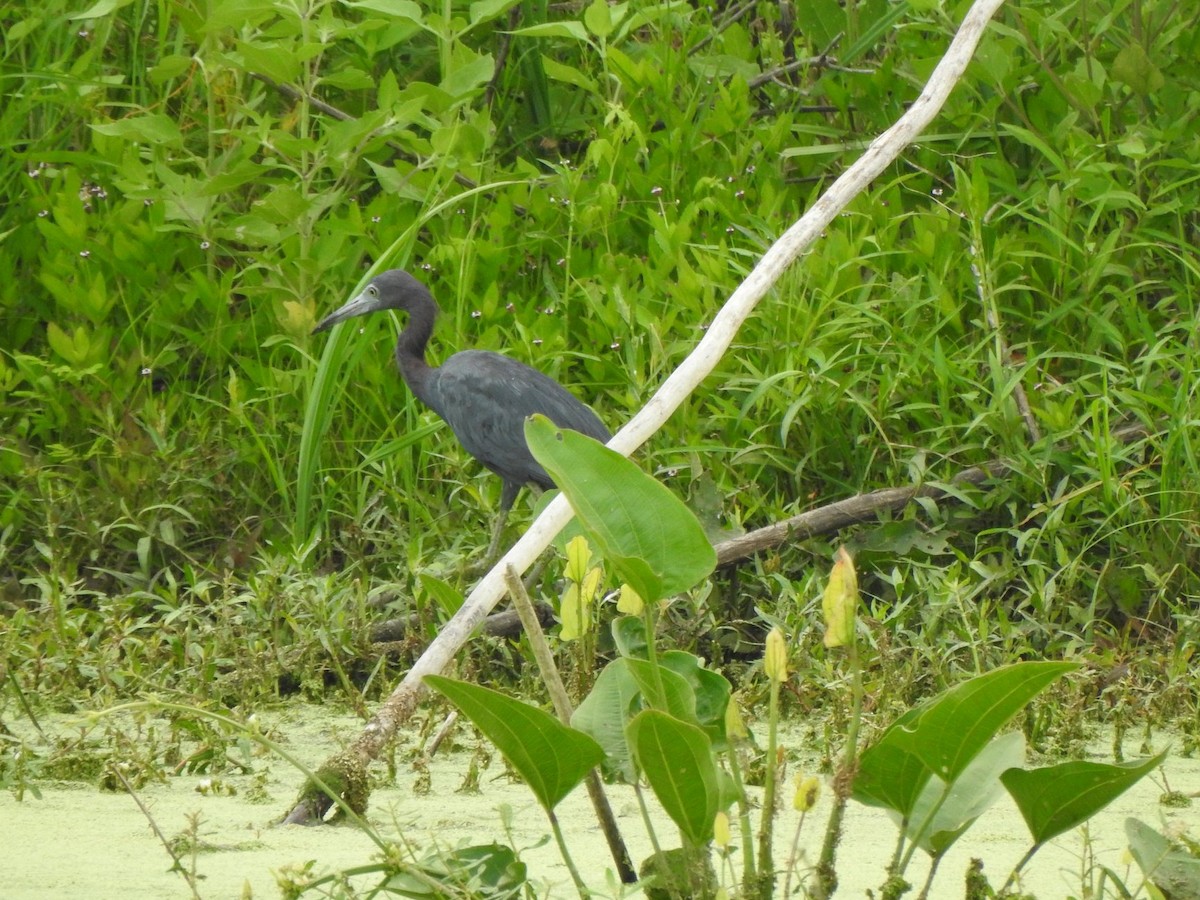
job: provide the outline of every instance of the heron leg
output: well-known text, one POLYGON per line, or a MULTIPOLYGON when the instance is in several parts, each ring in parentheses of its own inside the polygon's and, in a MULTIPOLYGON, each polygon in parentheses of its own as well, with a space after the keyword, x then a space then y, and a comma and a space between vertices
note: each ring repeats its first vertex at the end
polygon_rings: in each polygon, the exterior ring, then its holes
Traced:
POLYGON ((495 521, 490 542, 483 561, 479 566, 485 572, 492 567, 499 555, 501 540, 509 511, 509 507, 503 507, 495 521))
POLYGON ((499 555, 501 540, 509 512, 513 505, 522 485, 506 480, 503 483, 500 505, 500 511, 494 524, 489 545, 483 560, 468 567, 468 574, 474 575, 485 573, 492 567, 499 555))

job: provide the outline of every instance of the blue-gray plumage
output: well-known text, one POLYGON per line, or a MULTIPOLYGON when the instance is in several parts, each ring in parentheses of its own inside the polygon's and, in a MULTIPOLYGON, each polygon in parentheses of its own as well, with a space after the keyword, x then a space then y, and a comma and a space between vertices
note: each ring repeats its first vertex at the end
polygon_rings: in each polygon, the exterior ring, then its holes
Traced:
POLYGON ((490 351, 467 350, 454 354, 439 367, 428 366, 424 353, 439 309, 425 285, 404 270, 394 269, 376 276, 361 293, 315 326, 314 333, 324 331, 346 319, 389 308, 407 312, 409 318, 396 343, 395 356, 401 375, 415 396, 446 421, 466 451, 502 478, 501 510, 486 557, 491 561, 498 546, 504 521, 522 485, 531 483, 547 489, 555 486, 551 477, 530 453, 524 437, 524 420, 537 412, 546 416, 559 427, 576 431, 606 443, 611 434, 594 412, 545 374, 506 356, 490 351))

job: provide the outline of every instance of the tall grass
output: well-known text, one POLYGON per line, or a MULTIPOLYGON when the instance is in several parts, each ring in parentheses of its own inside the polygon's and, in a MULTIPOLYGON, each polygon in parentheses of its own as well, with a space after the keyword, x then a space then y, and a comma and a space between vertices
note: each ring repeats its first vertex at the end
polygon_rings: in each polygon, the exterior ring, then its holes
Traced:
MULTIPOLYGON (((584 7, 577 15, 530 4, 449 4, 439 12, 369 4, 128 3, 91 9, 55 1, 3 7, 0 253, 0 542, 8 666, 29 683, 87 693, 91 669, 107 671, 113 692, 161 676, 186 685, 197 671, 146 634, 161 615, 208 629, 267 572, 283 596, 306 591, 314 568, 350 569, 369 588, 421 595, 418 571, 468 556, 485 538, 500 488, 405 391, 391 365, 392 324, 312 340, 310 328, 377 266, 405 264, 427 280, 444 311, 431 356, 470 346, 503 350, 560 378, 616 426, 671 370, 760 251, 912 96, 951 28, 942 13, 870 0, 784 34, 769 3, 746 17, 677 5, 584 7), (77 639, 107 624, 143 643, 136 666, 77 639)), ((998 20, 936 130, 847 212, 765 305, 702 393, 644 450, 646 463, 724 524, 749 528, 864 489, 938 479, 997 456, 1011 460, 1013 476, 954 505, 916 509, 848 536, 863 555, 864 586, 875 605, 881 655, 951 643, 941 665, 975 670, 1017 653, 1131 655, 1145 639, 1182 658, 1194 649, 1198 562, 1196 254, 1196 13, 1148 2, 1088 9, 1035 2, 998 20), (1142 421, 1149 436, 1126 445, 1109 437, 1122 421, 1142 421), (1032 437, 1015 401, 1020 386, 1028 394, 1040 437, 1032 437)), ((776 552, 717 579, 723 614, 710 623, 753 643, 777 605, 798 623, 812 611, 802 586, 818 543, 776 552)), ((301 621, 295 640, 311 649, 332 626, 301 621)), ((222 650, 220 669, 247 661, 222 650)))

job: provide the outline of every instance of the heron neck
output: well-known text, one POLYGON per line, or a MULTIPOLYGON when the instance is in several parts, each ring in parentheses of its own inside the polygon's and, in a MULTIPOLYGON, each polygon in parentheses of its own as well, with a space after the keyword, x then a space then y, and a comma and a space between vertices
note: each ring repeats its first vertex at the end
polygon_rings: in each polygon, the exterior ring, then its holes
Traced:
POLYGON ((398 367, 404 380, 417 398, 440 414, 440 410, 431 383, 435 370, 428 365, 425 358, 425 350, 432 333, 436 309, 431 303, 427 306, 422 304, 410 310, 409 321, 397 340, 395 356, 398 367))

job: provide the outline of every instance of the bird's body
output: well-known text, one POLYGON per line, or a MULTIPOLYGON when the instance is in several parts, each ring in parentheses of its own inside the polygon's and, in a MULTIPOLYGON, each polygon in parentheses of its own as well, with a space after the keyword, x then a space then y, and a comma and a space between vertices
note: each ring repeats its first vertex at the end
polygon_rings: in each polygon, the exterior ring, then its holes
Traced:
POLYGON ((491 351, 467 350, 454 354, 438 367, 429 366, 424 356, 438 308, 427 288, 410 274, 397 268, 375 277, 362 293, 322 321, 313 332, 323 331, 348 318, 386 309, 406 310, 410 319, 397 340, 395 356, 401 375, 415 396, 443 418, 467 452, 502 478, 501 513, 488 555, 490 559, 497 547, 504 518, 522 486, 531 483, 546 489, 554 486, 554 481, 528 450, 524 435, 524 421, 536 412, 546 416, 559 427, 577 431, 605 443, 611 435, 596 414, 549 376, 516 360, 491 351))

